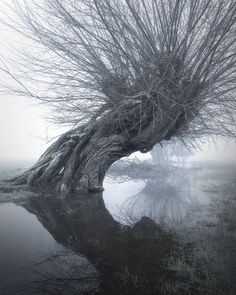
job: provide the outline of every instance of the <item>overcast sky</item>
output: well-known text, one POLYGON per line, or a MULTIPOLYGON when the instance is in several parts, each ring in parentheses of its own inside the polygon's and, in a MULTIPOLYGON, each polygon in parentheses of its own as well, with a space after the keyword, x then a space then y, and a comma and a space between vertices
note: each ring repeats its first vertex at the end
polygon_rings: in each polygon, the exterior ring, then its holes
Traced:
MULTIPOLYGON (((22 98, 12 96, 0 95, 0 160, 15 160, 36 160, 46 148, 48 139, 56 136, 65 130, 52 125, 45 120, 46 112, 47 111, 40 106, 34 105, 27 100, 22 98)), ((193 159, 196 160, 223 160, 236 161, 236 143, 232 140, 217 140, 216 144, 210 143, 201 146, 203 151, 195 152, 193 159)), ((17 48, 22 42, 22 37, 3 28, 3 25, 0 24, 0 58, 9 55, 9 43, 14 44, 17 48)), ((6 10, 2 0, 0 0, 0 17, 6 10)), ((0 72, 0 82, 6 77, 0 72)))

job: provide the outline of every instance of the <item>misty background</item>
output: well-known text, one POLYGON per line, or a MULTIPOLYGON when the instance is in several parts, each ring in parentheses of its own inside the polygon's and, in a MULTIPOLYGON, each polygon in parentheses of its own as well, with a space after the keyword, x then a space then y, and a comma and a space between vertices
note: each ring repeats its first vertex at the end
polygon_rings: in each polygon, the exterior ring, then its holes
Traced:
MULTIPOLYGON (((19 97, 15 97, 6 93, 0 93, 0 161, 6 161, 25 160, 33 161, 37 160, 47 147, 56 137, 64 132, 69 128, 57 126, 47 121, 46 119, 49 113, 48 107, 41 106, 36 101, 19 97)), ((193 156, 188 160, 197 161, 225 161, 236 162, 236 144, 235 140, 219 138, 215 139, 203 140, 199 145, 200 149, 196 151, 193 150, 193 156)), ((12 58, 14 55, 14 50, 27 48, 30 44, 23 36, 0 23, 0 67, 5 58, 12 58)), ((11 17, 11 12, 7 5, 12 5, 12 1, 6 1, 0 0, 0 19, 11 17)), ((8 82, 9 78, 0 70, 0 85, 8 82)), ((149 154, 144 155, 139 153, 134 153, 142 158, 148 158, 149 154)))

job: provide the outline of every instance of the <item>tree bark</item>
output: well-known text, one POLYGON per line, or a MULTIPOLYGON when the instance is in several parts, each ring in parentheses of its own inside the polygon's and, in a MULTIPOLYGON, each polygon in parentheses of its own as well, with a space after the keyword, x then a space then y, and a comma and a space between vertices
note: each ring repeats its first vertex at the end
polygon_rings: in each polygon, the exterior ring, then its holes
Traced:
POLYGON ((177 113, 175 118, 170 122, 150 120, 146 120, 144 125, 141 121, 140 127, 136 124, 132 125, 132 121, 127 123, 132 127, 129 130, 124 127, 120 127, 119 118, 115 118, 115 114, 111 112, 99 119, 93 121, 71 130, 59 137, 59 139, 50 146, 33 167, 11 180, 18 185, 27 185, 45 190, 53 190, 65 194, 69 194, 73 192, 98 192, 103 190, 103 181, 107 170, 113 163, 123 157, 127 156, 136 151, 147 152, 157 143, 162 141, 163 139, 168 140, 175 134, 180 125, 183 125, 182 115, 177 113), (134 128, 131 126, 138 126, 134 128))
POLYGON ((130 145, 129 140, 124 135, 108 134, 103 134, 97 123, 88 127, 85 125, 72 130, 62 135, 56 142, 52 144, 40 158, 36 164, 22 174, 10 180, 19 185, 30 185, 28 186, 49 190, 55 190, 65 194, 79 191, 96 192, 104 190, 102 186, 106 171, 110 167, 112 163, 116 161, 122 157, 126 156, 135 151, 135 147, 130 145))

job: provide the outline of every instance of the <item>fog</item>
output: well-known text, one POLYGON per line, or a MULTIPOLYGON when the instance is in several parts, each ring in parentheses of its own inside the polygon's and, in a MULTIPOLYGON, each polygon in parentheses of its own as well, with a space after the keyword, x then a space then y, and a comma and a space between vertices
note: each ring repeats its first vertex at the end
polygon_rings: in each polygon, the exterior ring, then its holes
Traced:
POLYGON ((18 97, 4 96, 0 96, 0 139, 1 137, 0 146, 0 159, 8 161, 11 160, 36 160, 44 151, 50 142, 52 140, 66 129, 48 122, 45 118, 48 112, 41 106, 36 105, 29 101, 18 97))
MULTIPOLYGON (((42 106, 37 105, 32 101, 18 97, 1 95, 0 98, 0 160, 12 161, 19 160, 30 160, 35 161, 44 151, 53 139, 67 129, 66 127, 58 126, 48 122, 46 118, 48 114, 48 110, 42 106)), ((203 143, 200 143, 201 150, 193 151, 193 155, 189 160, 198 161, 236 161, 236 146, 235 141, 227 139, 221 139, 217 138, 215 142, 211 141, 203 143)), ((138 153, 137 155, 142 158, 146 158, 150 156, 138 153)))
MULTIPOLYGON (((195 143, 198 149, 191 149, 191 156, 184 146, 176 144, 176 152, 163 142, 164 148, 154 148, 153 152, 143 153, 137 152, 130 155, 131 160, 126 158, 117 159, 137 149, 147 151, 139 145, 134 145, 131 139, 119 150, 116 142, 117 128, 113 134, 106 133, 104 138, 101 129, 101 121, 97 120, 88 132, 85 124, 67 133, 56 142, 31 169, 24 170, 31 166, 59 136, 69 130, 72 126, 59 126, 49 121, 51 111, 48 104, 41 104, 36 100, 15 95, 4 85, 15 82, 1 68, 9 64, 13 75, 17 73, 17 63, 5 63, 14 58, 14 51, 26 47, 35 51, 39 55, 38 47, 30 47, 30 41, 3 26, 0 22, 0 295, 65 294, 122 294, 126 295, 175 294, 191 295, 204 294, 212 295, 235 294, 235 276, 236 254, 235 250, 236 224, 236 140, 218 137, 212 138, 201 138, 195 143), (109 144, 114 152, 110 155, 105 146, 109 144), (103 170, 103 165, 107 159, 113 160, 104 165, 109 170, 103 170)), ((0 5, 0 20, 9 13, 6 3, 14 3, 14 0, 1 0, 0 5)), ((98 1, 97 3, 112 3, 118 5, 119 1, 98 1)), ((110 116, 109 127, 113 125, 114 113, 110 116)), ((37 97, 41 89, 40 85, 36 86, 37 97)), ((144 146, 148 142, 147 137, 143 137, 144 146)), ((52 22, 54 28, 61 27, 52 22)), ((52 4, 62 2, 51 0, 52 4)), ((78 109, 76 108, 76 120, 78 117, 78 109)), ((152 132, 152 138, 158 133, 152 132)), ((69 73, 74 73, 69 66, 69 73)), ((148 148, 156 141, 151 141, 148 148)), ((34 70, 31 75, 38 74, 34 70)), ((90 110, 85 102, 85 107, 90 110)))
MULTIPOLYGON (((34 161, 46 150, 48 143, 69 128, 54 125, 46 120, 50 111, 42 106, 37 104, 37 101, 32 100, 5 94, 0 92, 0 160, 12 161, 19 160, 30 160, 34 161)), ((236 161, 236 144, 234 140, 219 139, 199 143, 199 151, 193 151, 193 155, 190 160, 204 161, 208 160, 213 161, 236 161)), ((25 39, 22 35, 12 30, 8 29, 2 24, 0 24, 0 66, 2 66, 2 59, 14 57, 14 49, 18 49, 26 47, 30 45, 29 41, 25 39)), ((1 0, 0 5, 0 17, 4 19, 11 15, 9 9, 5 3, 1 0)), ((9 78, 0 70, 0 84, 9 82, 9 78)), ((141 155, 139 152, 137 155, 141 158, 146 158, 150 155, 141 155)), ((11 4, 12 0, 6 3, 11 4)))

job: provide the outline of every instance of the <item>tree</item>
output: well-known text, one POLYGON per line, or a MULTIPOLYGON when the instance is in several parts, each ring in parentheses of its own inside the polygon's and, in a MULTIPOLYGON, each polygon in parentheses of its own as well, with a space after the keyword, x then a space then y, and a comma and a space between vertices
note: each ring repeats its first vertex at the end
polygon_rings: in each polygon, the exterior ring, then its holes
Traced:
POLYGON ((232 0, 127 0, 63 0, 21 1, 13 0, 19 20, 16 26, 17 17, 6 23, 33 41, 36 46, 30 48, 31 56, 20 53, 12 73, 9 63, 5 60, 2 69, 13 77, 18 86, 14 88, 15 93, 34 98, 52 107, 52 119, 58 123, 72 125, 72 129, 54 142, 31 169, 14 179, 15 183, 52 188, 66 193, 83 189, 91 191, 102 191, 102 183, 107 169, 115 161, 136 151, 147 152, 156 144, 177 137, 188 143, 203 135, 216 134, 235 136, 234 114, 236 103, 235 97, 236 59, 236 2, 232 0))
POLYGON ((163 145, 155 145, 152 150, 151 153, 152 159, 154 163, 154 164, 169 165, 175 163, 179 166, 180 166, 184 167, 186 164, 187 158, 191 156, 192 154, 190 150, 180 141, 177 141, 179 142, 169 144, 167 143, 163 145))

